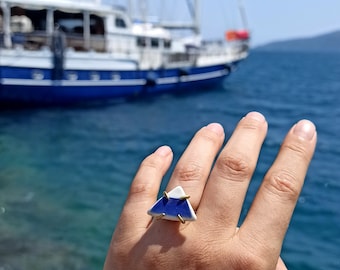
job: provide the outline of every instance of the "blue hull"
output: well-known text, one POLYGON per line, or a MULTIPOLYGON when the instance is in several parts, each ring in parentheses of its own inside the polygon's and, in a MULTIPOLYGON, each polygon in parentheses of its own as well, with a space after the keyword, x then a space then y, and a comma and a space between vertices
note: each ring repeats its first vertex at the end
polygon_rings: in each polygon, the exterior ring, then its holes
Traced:
POLYGON ((219 65, 207 67, 190 68, 182 69, 164 69, 148 71, 99 71, 65 70, 62 75, 63 80, 53 80, 52 70, 46 69, 34 69, 0 66, 0 103, 2 106, 21 105, 42 105, 65 104, 122 98, 136 97, 146 95, 153 95, 168 92, 175 92, 199 89, 217 84, 224 80, 236 66, 239 63, 235 62, 230 65, 219 65))

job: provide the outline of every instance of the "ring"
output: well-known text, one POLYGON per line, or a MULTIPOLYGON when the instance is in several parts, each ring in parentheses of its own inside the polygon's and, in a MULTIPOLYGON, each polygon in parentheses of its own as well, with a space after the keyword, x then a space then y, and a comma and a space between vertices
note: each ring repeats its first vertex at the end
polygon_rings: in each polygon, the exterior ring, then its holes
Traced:
POLYGON ((197 217, 189 201, 190 196, 186 195, 182 187, 178 186, 168 192, 164 191, 162 197, 157 200, 153 206, 149 209, 147 213, 153 217, 159 219, 164 219, 174 221, 179 221, 184 224, 187 221, 196 221, 197 217))

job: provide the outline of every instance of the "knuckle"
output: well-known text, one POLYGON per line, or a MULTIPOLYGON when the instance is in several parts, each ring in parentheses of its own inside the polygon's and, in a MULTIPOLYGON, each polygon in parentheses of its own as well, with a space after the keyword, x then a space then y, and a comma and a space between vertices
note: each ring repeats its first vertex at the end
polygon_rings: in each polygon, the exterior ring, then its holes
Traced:
POLYGON ((114 234, 114 238, 110 244, 109 253, 112 259, 112 260, 116 262, 116 269, 124 269, 124 266, 128 265, 129 261, 129 257, 127 256, 127 252, 131 247, 130 242, 125 240, 126 239, 118 239, 117 241, 117 237, 114 234))
POLYGON ((154 156, 149 156, 148 158, 144 159, 140 165, 138 172, 138 174, 143 176, 146 175, 152 175, 157 173, 161 171, 164 163, 163 162, 162 160, 154 156))
POLYGON ((304 161, 309 162, 311 157, 308 154, 307 150, 302 143, 301 143, 295 142, 297 143, 291 143, 283 144, 282 147, 284 150, 288 150, 288 151, 293 153, 295 157, 296 156, 301 157, 304 161))
POLYGON ((244 252, 238 259, 237 263, 236 261, 237 269, 248 269, 257 270, 272 269, 272 267, 269 267, 269 265, 268 260, 265 259, 260 257, 253 253, 248 252, 244 252))
POLYGON ((204 239, 198 239, 194 240, 191 244, 191 245, 196 248, 191 248, 189 252, 186 255, 185 261, 190 263, 188 264, 193 266, 192 267, 191 269, 199 270, 212 269, 210 265, 213 265, 218 261, 220 256, 219 257, 217 253, 218 251, 213 247, 216 247, 216 243, 214 240, 213 242, 211 238, 205 237, 201 237, 204 239), (213 256, 212 258, 211 254, 215 254, 214 258, 213 256))
POLYGON ((162 169, 162 165, 160 161, 151 156, 143 160, 135 177, 134 180, 131 185, 129 191, 130 195, 143 194, 148 194, 155 189, 153 181, 149 181, 149 179, 157 178, 161 173, 162 169))
POLYGON ((152 187, 152 185, 148 183, 132 183, 132 184, 130 188, 130 195, 142 194, 146 194, 150 192, 150 190, 152 187))
POLYGON ((256 131, 261 129, 263 125, 260 125, 259 121, 255 120, 249 121, 249 119, 247 119, 247 121, 242 123, 241 127, 246 130, 251 130, 249 131, 253 130, 256 131))
POLYGON ((177 165, 177 166, 174 171, 174 173, 175 177, 181 181, 200 181, 203 176, 203 167, 198 164, 194 162, 190 162, 185 165, 177 165))
POLYGON ((141 165, 140 166, 141 169, 149 168, 152 169, 156 169, 158 168, 160 163, 158 159, 153 156, 150 156, 148 157, 142 161, 141 165))
POLYGON ((216 165, 218 169, 223 175, 227 175, 229 179, 237 181, 247 180, 250 176, 252 172, 251 166, 250 165, 246 158, 240 156, 232 155, 223 155, 225 156, 221 156, 216 165))
POLYGON ((268 180, 265 185, 270 192, 275 194, 278 195, 283 198, 287 198, 289 200, 296 200, 299 195, 300 191, 300 189, 296 178, 293 173, 290 172, 285 170, 280 171, 272 173, 269 177, 268 180))
POLYGON ((218 142, 220 137, 218 137, 216 133, 213 132, 206 129, 202 129, 199 133, 200 138, 203 139, 203 140, 208 142, 214 144, 218 142))
POLYGON ((158 256, 160 255, 156 252, 149 252, 144 256, 143 261, 144 259, 143 266, 144 266, 143 269, 165 269, 166 264, 167 260, 163 258, 165 257, 163 256, 158 256))
MULTIPOLYGON (((239 270, 247 269, 258 270, 265 270, 274 269, 272 260, 268 258, 271 258, 270 249, 269 252, 257 247, 253 244, 249 245, 250 242, 241 241, 240 244, 239 249, 234 249, 230 251, 233 258, 230 263, 234 266, 232 269, 239 270)), ((263 246, 261 243, 261 247, 263 246)), ((275 261, 274 264, 275 266, 275 261)))

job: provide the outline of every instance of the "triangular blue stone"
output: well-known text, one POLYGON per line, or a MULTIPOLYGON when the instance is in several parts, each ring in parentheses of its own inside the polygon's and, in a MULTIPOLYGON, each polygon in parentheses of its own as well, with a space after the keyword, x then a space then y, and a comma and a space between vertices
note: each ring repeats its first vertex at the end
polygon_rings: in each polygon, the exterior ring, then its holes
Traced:
POLYGON ((197 219, 195 212, 189 202, 188 197, 181 186, 177 186, 168 193, 164 192, 164 196, 157 200, 155 204, 151 208, 147 213, 152 216, 174 221, 180 221, 184 223, 186 221, 193 221, 197 219))
POLYGON ((194 218, 190 210, 190 208, 187 200, 176 199, 172 198, 167 199, 166 197, 162 197, 162 198, 158 200, 154 206, 149 210, 149 214, 153 215, 154 216, 160 216, 164 214, 169 217, 173 217, 174 219, 178 219, 178 215, 180 215, 184 220, 188 219, 190 220, 194 218))

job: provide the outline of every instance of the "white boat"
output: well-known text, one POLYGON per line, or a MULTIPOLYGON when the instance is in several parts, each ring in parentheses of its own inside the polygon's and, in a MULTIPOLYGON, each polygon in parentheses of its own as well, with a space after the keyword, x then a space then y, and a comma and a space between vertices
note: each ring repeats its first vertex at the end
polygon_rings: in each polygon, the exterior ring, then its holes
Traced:
POLYGON ((224 80, 248 54, 248 43, 249 35, 246 30, 228 32, 225 40, 217 42, 202 41, 200 25, 197 13, 199 0, 192 1, 192 23, 172 22, 150 22, 145 19, 136 21, 132 14, 131 7, 122 8, 104 4, 97 0, 92 1, 70 0, 0 0, 0 106, 18 105, 62 104, 155 94, 174 91, 182 91, 210 87, 224 80), (174 34, 174 30, 186 30, 187 36, 174 34))

